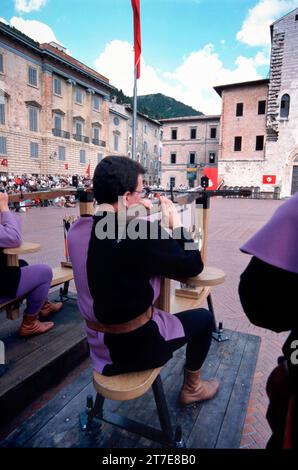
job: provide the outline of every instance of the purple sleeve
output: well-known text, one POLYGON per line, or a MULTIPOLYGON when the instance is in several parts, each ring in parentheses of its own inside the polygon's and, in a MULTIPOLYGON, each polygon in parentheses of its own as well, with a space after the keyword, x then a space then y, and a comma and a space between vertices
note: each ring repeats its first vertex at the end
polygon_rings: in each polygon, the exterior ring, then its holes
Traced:
POLYGON ((0 236, 0 248, 12 248, 20 246, 22 241, 21 234, 20 224, 20 220, 14 215, 10 211, 6 211, 1 213, 0 236))

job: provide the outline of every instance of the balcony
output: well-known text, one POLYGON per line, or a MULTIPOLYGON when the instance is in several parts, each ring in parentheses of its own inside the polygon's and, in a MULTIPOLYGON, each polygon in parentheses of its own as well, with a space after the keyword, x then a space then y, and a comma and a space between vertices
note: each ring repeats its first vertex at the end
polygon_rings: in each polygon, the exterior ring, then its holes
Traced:
POLYGON ((98 139, 93 138, 92 141, 93 144, 96 145, 103 147, 107 146, 106 145, 106 142, 98 139))
POLYGON ((89 143, 89 137, 77 134, 73 134, 73 138, 74 140, 86 143, 89 143))
POLYGON ((70 137, 70 133, 57 128, 53 128, 52 130, 52 134, 56 137, 59 137, 69 139, 70 137))

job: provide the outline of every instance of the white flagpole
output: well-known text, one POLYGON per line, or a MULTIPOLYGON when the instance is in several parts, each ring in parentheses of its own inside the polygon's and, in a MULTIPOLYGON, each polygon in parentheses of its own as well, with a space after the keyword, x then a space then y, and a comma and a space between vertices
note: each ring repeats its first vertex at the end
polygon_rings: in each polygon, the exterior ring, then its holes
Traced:
POLYGON ((136 161, 136 141, 137 121, 137 66, 138 68, 137 63, 134 68, 134 85, 133 106, 133 115, 132 136, 132 159, 136 161))

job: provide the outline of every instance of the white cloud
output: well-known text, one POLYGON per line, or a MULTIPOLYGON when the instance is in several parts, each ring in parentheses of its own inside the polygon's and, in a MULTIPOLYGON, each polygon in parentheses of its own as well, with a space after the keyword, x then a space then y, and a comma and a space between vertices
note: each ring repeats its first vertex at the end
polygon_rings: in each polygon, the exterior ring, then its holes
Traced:
POLYGON ((15 7, 18 12, 21 12, 28 13, 32 11, 38 10, 46 4, 47 0, 15 0, 15 7))
POLYGON ((255 57, 254 59, 255 63, 256 66, 260 66, 269 65, 270 63, 270 52, 269 47, 268 49, 264 49, 264 51, 262 52, 258 52, 255 57))
POLYGON ((6 19, 5 19, 1 17, 0 18, 0 22, 1 22, 7 25, 9 24, 6 19))
POLYGON ((5 22, 14 27, 41 44, 42 43, 54 41, 60 44, 50 26, 42 22, 34 20, 26 20, 20 17, 12 17, 9 22, 5 22))
MULTIPOLYGON (((257 70, 258 67, 268 63, 268 58, 261 52, 257 53, 255 57, 251 58, 240 56, 236 59, 234 69, 229 69, 225 67, 214 47, 211 43, 206 45, 200 50, 193 52, 183 59, 181 64, 175 71, 162 72, 147 64, 141 57, 141 76, 138 82, 138 94, 140 95, 160 92, 179 100, 207 114, 220 113, 221 107, 221 100, 213 89, 214 85, 253 80, 261 78, 257 70)), ((95 69, 109 78, 111 83, 122 90, 130 97, 133 93, 133 48, 131 44, 118 40, 114 40, 107 44, 104 50, 95 61, 95 69)))
MULTIPOLYGON (((133 48, 131 44, 127 42, 118 40, 114 40, 106 45, 105 49, 95 61, 95 68, 101 73, 109 78, 111 83, 118 88, 120 88, 127 94, 131 96, 133 92, 133 77, 134 59, 133 48)), ((163 92, 166 85, 160 76, 159 72, 144 62, 143 57, 141 57, 141 77, 138 81, 138 94, 143 94, 152 93, 152 90, 163 92)))
POLYGON ((298 7, 298 0, 262 0, 249 10, 248 15, 244 22, 243 22, 241 30, 236 35, 237 40, 251 46, 270 46, 270 26, 274 21, 295 8, 298 7))

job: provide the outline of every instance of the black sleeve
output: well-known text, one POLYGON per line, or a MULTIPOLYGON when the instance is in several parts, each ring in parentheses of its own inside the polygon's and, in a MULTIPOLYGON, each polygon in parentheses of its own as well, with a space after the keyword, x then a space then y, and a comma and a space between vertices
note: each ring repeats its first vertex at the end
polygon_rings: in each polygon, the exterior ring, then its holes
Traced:
POLYGON ((149 238, 147 246, 147 259, 150 275, 159 275, 170 278, 185 277, 194 277, 201 273, 203 269, 203 264, 198 247, 192 239, 190 234, 183 226, 174 230, 172 236, 169 236, 167 232, 158 224, 158 239, 149 238), (193 249, 185 249, 187 246, 193 249))

